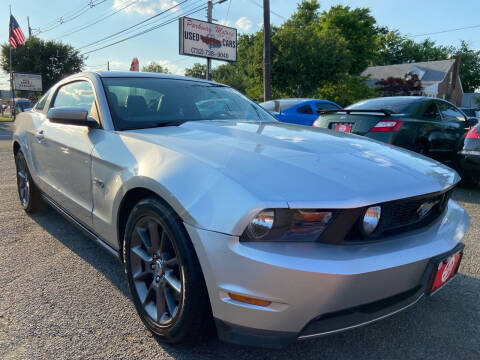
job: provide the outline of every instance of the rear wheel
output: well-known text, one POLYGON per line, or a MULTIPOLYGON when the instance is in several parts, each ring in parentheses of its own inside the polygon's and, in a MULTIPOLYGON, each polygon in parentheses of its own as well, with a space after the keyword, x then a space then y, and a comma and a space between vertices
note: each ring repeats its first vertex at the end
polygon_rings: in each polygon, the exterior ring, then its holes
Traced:
POLYGON ((211 313, 208 295, 201 270, 192 245, 182 224, 171 210, 160 201, 152 197, 141 201, 133 208, 127 222, 124 240, 124 250, 125 268, 129 287, 136 309, 147 328, 166 342, 173 343, 185 342, 201 338, 208 334, 212 323, 211 313))
POLYGON ((20 149, 15 156, 16 171, 17 179, 17 187, 20 201, 22 206, 27 213, 32 213, 40 210, 42 203, 40 196, 40 192, 34 183, 32 179, 24 156, 20 149))

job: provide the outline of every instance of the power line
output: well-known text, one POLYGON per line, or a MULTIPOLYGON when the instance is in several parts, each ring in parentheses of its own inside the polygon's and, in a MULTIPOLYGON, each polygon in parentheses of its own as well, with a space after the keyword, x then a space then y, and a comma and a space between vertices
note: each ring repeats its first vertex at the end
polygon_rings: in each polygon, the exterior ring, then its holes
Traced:
POLYGON ((180 17, 185 16, 191 15, 202 10, 206 9, 206 6, 202 6, 201 8, 193 10, 187 13, 185 13, 170 20, 168 20, 158 25, 154 26, 150 28, 133 35, 119 40, 109 44, 100 47, 83 53, 83 55, 98 51, 117 44, 128 40, 139 36, 152 31, 156 29, 160 28, 178 20, 180 17))
MULTIPOLYGON (((102 41, 98 41, 97 43, 110 41, 121 36, 127 35, 156 24, 158 24, 165 19, 171 16, 172 14, 167 13, 162 16, 161 16, 153 22, 147 23, 144 24, 126 31, 123 33, 108 37, 108 38, 102 41)), ((182 11, 185 12, 198 8, 198 4, 203 3, 204 3, 204 0, 197 0, 196 2, 189 4, 182 8, 182 11)))
MULTIPOLYGON (((149 23, 146 23, 137 27, 133 28, 122 33, 120 33, 116 35, 112 35, 102 40, 97 40, 95 44, 96 45, 101 44, 99 43, 111 41, 122 36, 128 35, 140 30, 159 23, 165 19, 172 15, 172 14, 167 13, 165 14, 154 21, 149 23)), ((198 4, 204 2, 204 0, 197 0, 196 2, 189 4, 185 7, 182 8, 182 11, 185 12, 198 8, 198 4)))
MULTIPOLYGON (((275 12, 270 9, 270 13, 284 20, 285 21, 288 19, 283 16, 275 12)), ((254 0, 249 0, 251 3, 262 9, 263 9, 263 6, 254 0)))
POLYGON ((111 38, 115 36, 123 33, 144 23, 164 14, 164 13, 168 12, 186 2, 190 0, 183 0, 183 1, 174 5, 169 8, 146 19, 133 25, 115 33, 98 40, 95 41, 80 47, 76 49, 80 50, 89 47, 111 38))
POLYGON ((228 18, 231 4, 233 0, 230 0, 228 6, 226 15, 226 19, 228 22, 228 18))
POLYGON ((413 37, 417 37, 433 35, 445 33, 452 32, 469 29, 478 28, 480 27, 480 25, 472 25, 474 26, 470 26, 464 27, 451 29, 440 31, 428 33, 413 35, 411 36, 413 37))
POLYGON ((67 33, 63 34, 56 38, 54 39, 58 39, 66 37, 76 33, 97 24, 102 21, 114 15, 138 2, 140 0, 136 0, 129 2, 124 6, 116 10, 110 12, 105 15, 101 15, 101 16, 96 18, 93 22, 86 23, 75 28, 71 29, 71 31, 67 33))
POLYGON ((90 0, 88 4, 80 8, 75 12, 70 15, 66 15, 62 16, 57 20, 48 24, 52 24, 46 29, 42 29, 42 27, 36 29, 36 34, 44 33, 52 30, 64 24, 74 20, 82 15, 86 12, 103 3, 108 0, 90 0))

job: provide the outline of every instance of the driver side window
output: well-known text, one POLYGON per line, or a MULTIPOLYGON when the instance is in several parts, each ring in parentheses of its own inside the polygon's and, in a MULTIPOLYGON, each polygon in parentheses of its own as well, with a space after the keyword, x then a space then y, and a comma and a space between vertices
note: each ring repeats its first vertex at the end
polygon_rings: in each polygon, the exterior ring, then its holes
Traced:
POLYGON ((464 122, 467 120, 462 112, 452 105, 446 102, 440 102, 439 105, 440 111, 444 120, 447 121, 457 121, 464 122))

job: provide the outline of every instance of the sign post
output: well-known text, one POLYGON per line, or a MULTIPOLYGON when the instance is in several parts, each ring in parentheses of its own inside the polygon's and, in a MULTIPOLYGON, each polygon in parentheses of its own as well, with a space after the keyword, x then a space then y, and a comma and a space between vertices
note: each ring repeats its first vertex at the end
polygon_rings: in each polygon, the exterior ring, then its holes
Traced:
POLYGON ((186 17, 181 17, 179 20, 179 54, 184 55, 207 58, 207 79, 209 79, 210 73, 209 67, 211 59, 233 62, 237 61, 237 29, 186 17))

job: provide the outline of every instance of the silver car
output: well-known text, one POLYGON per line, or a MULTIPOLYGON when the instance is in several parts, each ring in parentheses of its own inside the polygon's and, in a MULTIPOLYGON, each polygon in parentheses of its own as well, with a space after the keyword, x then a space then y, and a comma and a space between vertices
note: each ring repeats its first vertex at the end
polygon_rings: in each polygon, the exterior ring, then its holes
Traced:
POLYGON ((201 338, 215 328, 219 338, 232 343, 277 347, 299 340, 335 333, 382 319, 412 305, 427 294, 431 295, 456 275, 463 251, 461 240, 470 224, 468 214, 449 197, 460 177, 453 170, 420 155, 354 135, 280 123, 260 107, 228 86, 196 79, 152 73, 86 72, 59 81, 30 111, 18 115, 13 143, 21 205, 30 214, 45 201, 74 223, 105 250, 122 261, 134 304, 146 327, 166 342, 177 343, 201 338))

